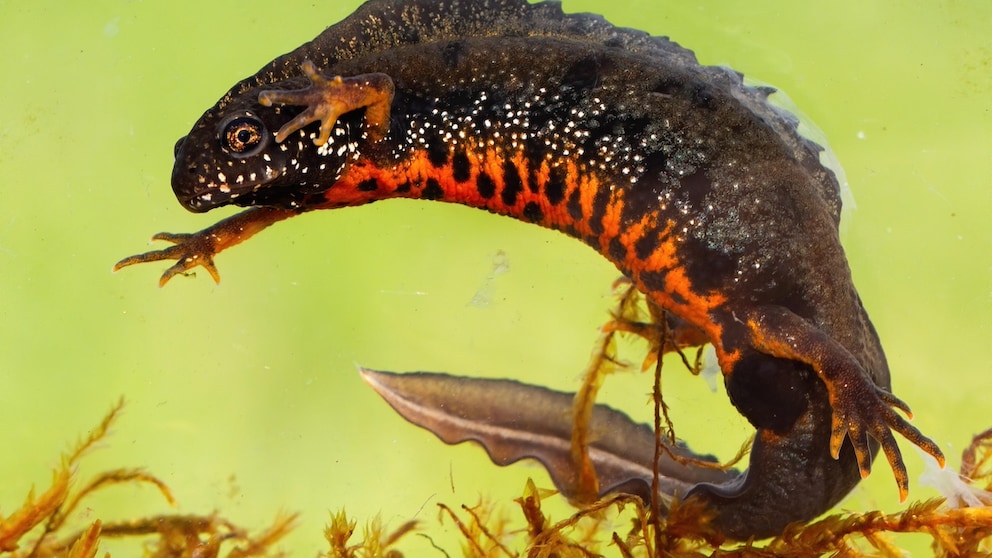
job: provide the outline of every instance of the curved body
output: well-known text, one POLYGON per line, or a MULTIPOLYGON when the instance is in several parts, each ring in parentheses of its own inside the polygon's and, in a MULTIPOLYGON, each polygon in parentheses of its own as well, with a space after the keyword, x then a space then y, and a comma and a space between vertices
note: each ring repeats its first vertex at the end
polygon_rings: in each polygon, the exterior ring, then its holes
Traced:
POLYGON ((744 87, 739 74, 726 69, 699 66, 691 52, 663 38, 614 27, 596 15, 565 15, 556 3, 528 4, 522 0, 417 0, 402 2, 374 0, 297 50, 278 58, 232 88, 178 144, 172 185, 181 203, 194 212, 229 204, 258 207, 195 235, 160 235, 178 246, 122 261, 119 266, 160 259, 179 259, 171 274, 201 264, 213 272, 212 255, 277 221, 304 211, 356 205, 399 196, 464 204, 558 230, 584 242, 615 264, 651 301, 699 331, 715 347, 732 402, 758 429, 749 472, 725 484, 698 484, 688 493, 716 509, 715 526, 727 536, 739 539, 776 534, 790 522, 812 518, 835 504, 867 471, 880 441, 904 495, 907 480, 890 428, 937 456, 941 451, 893 411, 907 407, 889 393, 889 373, 881 345, 856 292, 838 235, 840 200, 837 178, 819 162, 820 148, 797 133, 795 120, 765 102, 771 89, 744 87))

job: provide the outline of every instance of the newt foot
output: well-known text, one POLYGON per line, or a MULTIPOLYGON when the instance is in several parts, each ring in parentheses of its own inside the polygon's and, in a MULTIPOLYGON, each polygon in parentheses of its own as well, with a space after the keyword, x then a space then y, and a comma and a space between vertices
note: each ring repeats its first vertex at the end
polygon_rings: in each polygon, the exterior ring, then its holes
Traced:
POLYGON ((151 251, 125 258, 116 263, 113 267, 114 272, 126 267, 141 263, 166 260, 176 260, 177 263, 168 268, 162 275, 159 281, 159 287, 163 286, 173 277, 179 274, 183 274, 198 266, 203 267, 211 276, 217 284, 220 280, 219 273, 213 261, 213 256, 216 252, 217 237, 205 231, 197 233, 168 233, 164 232, 156 234, 152 237, 152 241, 165 240, 174 245, 161 250, 151 251))
POLYGON ((892 469, 899 491, 900 502, 904 502, 908 496, 909 476, 892 431, 897 432, 935 458, 943 468, 945 459, 939 447, 895 411, 899 409, 911 418, 912 414, 907 404, 884 389, 874 384, 857 359, 825 333, 786 309, 778 307, 765 307, 752 314, 747 321, 755 348, 772 356, 794 360, 808 364, 825 384, 832 411, 830 450, 832 456, 837 459, 845 437, 850 440, 855 451, 861 476, 866 477, 871 471, 872 452, 869 437, 879 443, 892 469))
POLYGON ((838 393, 838 381, 827 382, 830 402, 833 413, 830 446, 831 456, 838 458, 845 436, 850 438, 855 450, 862 478, 867 477, 871 468, 871 451, 868 444, 868 438, 873 438, 879 443, 893 472, 899 491, 900 503, 907 500, 909 480, 907 470, 892 431, 897 432, 937 460, 942 468, 946 459, 937 444, 923 434, 894 410, 899 409, 912 419, 912 414, 907 404, 887 391, 864 380, 864 385, 859 385, 855 382, 840 381, 844 393, 838 393))
POLYGON ((172 260, 177 261, 163 273, 159 281, 159 287, 163 286, 174 276, 185 273, 197 267, 203 267, 217 284, 221 280, 213 259, 216 254, 253 236, 273 223, 298 214, 298 211, 270 208, 252 208, 216 223, 212 226, 195 233, 158 233, 151 238, 155 241, 162 240, 173 243, 173 246, 128 257, 121 260, 112 267, 114 272, 126 267, 137 264, 157 261, 172 260))
POLYGON ((276 141, 281 143, 293 133, 314 122, 320 121, 320 131, 313 143, 318 146, 324 145, 329 139, 332 128, 341 115, 362 108, 366 109, 365 117, 369 138, 374 141, 382 139, 388 133, 390 108, 394 92, 393 82, 388 75, 380 73, 369 73, 344 78, 340 76, 328 78, 319 73, 311 60, 305 60, 300 67, 312 84, 307 88, 289 91, 266 90, 259 93, 258 102, 264 106, 279 104, 305 106, 305 110, 280 128, 276 135, 276 141))

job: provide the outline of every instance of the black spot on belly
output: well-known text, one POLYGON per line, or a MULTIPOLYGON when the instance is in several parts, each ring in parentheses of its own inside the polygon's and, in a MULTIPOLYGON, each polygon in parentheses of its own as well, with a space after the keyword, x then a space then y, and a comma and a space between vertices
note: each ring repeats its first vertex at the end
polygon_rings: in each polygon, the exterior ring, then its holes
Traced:
POLYGON ((434 167, 441 167, 447 164, 449 153, 449 148, 442 140, 437 140, 429 144, 427 150, 428 160, 434 167))
POLYGON ((523 183, 518 168, 511 161, 506 161, 503 166, 504 182, 504 187, 501 193, 501 198, 504 205, 509 206, 515 205, 519 194, 523 191, 523 183))
MULTIPOLYGON (((524 142, 523 154, 526 161, 528 161, 532 168, 539 168, 547 152, 547 147, 544 143, 544 140, 535 135, 530 135, 528 141, 524 142)), ((540 191, 537 172, 529 172, 527 178, 527 186, 529 191, 536 194, 540 191)))
POLYGON ((635 256, 640 260, 647 260, 652 254, 658 246, 660 241, 659 235, 657 229, 652 229, 648 231, 634 243, 635 256))
POLYGON ((668 294, 671 299, 675 304, 680 305, 688 305, 689 301, 678 291, 669 291, 668 294))
POLYGON ((543 211, 538 203, 534 202, 528 202, 523 209, 523 216, 526 221, 534 223, 539 223, 543 221, 544 217, 543 211))
POLYGON ((469 160, 465 152, 461 151, 456 151, 452 158, 453 178, 460 183, 468 181, 471 176, 471 168, 469 160))
POLYGON ((705 292, 727 288, 729 280, 735 277, 739 259, 744 254, 736 254, 715 249, 707 241, 690 234, 684 239, 680 248, 687 273, 694 289, 698 292, 705 292))
POLYGON ((565 196, 567 172, 566 168, 560 165, 551 168, 548 180, 545 185, 545 197, 550 205, 555 206, 559 204, 563 201, 565 196))
POLYGON ((592 213, 589 220, 590 229, 593 234, 598 235, 602 234, 604 230, 604 222, 605 214, 612 194, 608 188, 603 187, 598 189, 593 199, 592 213))
POLYGON ((609 254, 611 261, 619 263, 624 261, 626 259, 627 251, 626 247, 621 242, 619 237, 615 236, 610 240, 609 247, 609 254))
POLYGON ((378 189, 378 182, 374 179, 367 179, 358 183, 357 188, 359 191, 366 192, 372 192, 378 189))
POLYGON ((527 184, 529 191, 536 194, 540 192, 540 187, 537 175, 534 173, 529 173, 528 176, 527 184))
POLYGON ((582 220, 583 214, 581 204, 580 192, 579 188, 575 188, 568 197, 566 208, 570 217, 575 222, 582 220))
POLYGON ((476 188, 481 197, 485 199, 490 199, 495 195, 496 189, 496 185, 492 178, 486 172, 480 172, 476 179, 476 188))
POLYGON ((437 200, 442 198, 444 194, 444 191, 437 180, 432 178, 427 180, 426 184, 421 194, 423 199, 428 200, 437 200))
MULTIPOLYGON (((644 271, 639 274, 639 278, 648 290, 647 292, 653 291, 666 292, 666 284, 665 280, 668 272, 667 270, 661 270, 657 271, 644 271)), ((667 293, 670 295, 673 293, 667 293)))

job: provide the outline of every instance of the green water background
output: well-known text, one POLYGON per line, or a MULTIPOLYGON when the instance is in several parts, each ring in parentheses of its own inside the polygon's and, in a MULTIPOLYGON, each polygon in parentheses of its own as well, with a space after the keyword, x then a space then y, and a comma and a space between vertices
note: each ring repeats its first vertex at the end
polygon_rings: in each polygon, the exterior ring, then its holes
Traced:
MULTIPOLYGON (((475 504, 481 493, 506 501, 520 494, 526 476, 551 486, 536 465, 494 469, 477 446, 448 447, 404 422, 359 381, 354 364, 395 371, 428 370, 523 380, 573 390, 610 303, 609 286, 617 271, 589 249, 556 233, 460 207, 400 201, 295 218, 220 256, 221 286, 202 273, 156 288, 162 265, 145 265, 111 275, 112 262, 145 249, 151 233, 198 231, 233 210, 193 216, 178 206, 169 187, 173 144, 228 86, 352 12, 358 2, 22 2, 0 2, 0 336, 0 514, 19 506, 33 482, 44 487, 60 454, 123 394, 129 404, 112 437, 81 467, 81 476, 118 466, 143 466, 168 482, 179 499, 178 513, 221 512, 246 525, 264 526, 279 509, 304 512, 302 525, 285 545, 302 556, 323 548, 321 532, 328 511, 344 506, 359 519, 380 512, 393 526, 415 516, 434 526, 436 502, 475 504), (490 278, 497 253, 506 254, 510 272, 490 278), (488 304, 471 303, 480 290, 492 297, 488 304)), ((939 441, 954 468, 970 436, 991 426, 988 351, 992 330, 992 39, 992 4, 984 0, 915 2, 889 0, 812 3, 710 1, 605 3, 565 0, 566 10, 601 12, 614 23, 672 36, 709 64, 726 64, 782 89, 824 130, 845 169, 857 202, 844 239, 856 283, 887 349, 897 394, 913 405, 916 425, 939 441)), ((681 434, 699 448, 730 455, 747 433, 723 396, 671 366, 665 387, 681 434)), ((158 496, 149 488, 121 487, 88 501, 87 515, 108 520, 166 511, 158 496)), ((883 463, 841 506, 846 509, 899 509, 895 487, 887 467, 883 463)), ((647 421, 646 379, 623 377, 610 381, 603 399, 647 421)), ((903 442, 916 500, 935 493, 916 482, 923 460, 903 442)), ((426 541, 411 537, 409 555, 424 555, 426 541)))

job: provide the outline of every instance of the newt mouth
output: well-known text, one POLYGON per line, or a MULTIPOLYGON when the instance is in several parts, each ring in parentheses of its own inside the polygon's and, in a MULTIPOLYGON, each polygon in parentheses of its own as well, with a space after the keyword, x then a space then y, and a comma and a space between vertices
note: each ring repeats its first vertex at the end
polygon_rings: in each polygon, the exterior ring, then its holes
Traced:
MULTIPOLYGON (((270 205, 260 201, 262 197, 271 197, 278 194, 274 192, 260 195, 261 189, 272 187, 272 182, 285 174, 285 169, 280 166, 265 166, 263 170, 254 170, 231 168, 220 170, 220 166, 206 162, 184 160, 183 146, 177 148, 177 157, 171 181, 173 191, 177 199, 184 208, 195 213, 202 213, 218 207, 232 204, 240 206, 270 205)), ((277 192, 288 188, 275 188, 277 192)))
POLYGON ((215 208, 233 204, 241 206, 254 205, 259 205, 250 201, 238 203, 243 196, 248 196, 256 189, 262 187, 263 183, 256 184, 246 189, 243 184, 236 188, 232 188, 228 183, 206 182, 191 185, 187 183, 173 181, 173 189, 176 196, 181 205, 188 210, 195 213, 203 213, 215 208))

